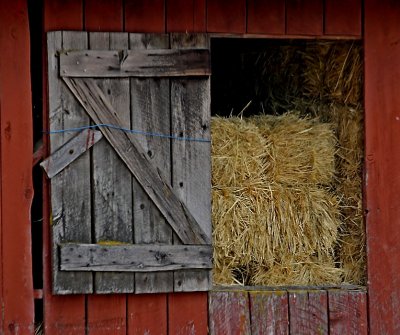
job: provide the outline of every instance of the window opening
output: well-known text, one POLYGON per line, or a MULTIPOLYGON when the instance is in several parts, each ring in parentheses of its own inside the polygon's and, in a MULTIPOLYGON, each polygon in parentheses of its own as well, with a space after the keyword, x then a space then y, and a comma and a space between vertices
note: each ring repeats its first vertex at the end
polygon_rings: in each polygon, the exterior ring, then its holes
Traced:
POLYGON ((283 40, 216 38, 212 40, 212 80, 211 84, 212 118, 212 206, 214 250, 214 284, 306 286, 325 286, 346 283, 362 285, 366 282, 365 230, 362 212, 363 105, 362 49, 359 41, 283 40))

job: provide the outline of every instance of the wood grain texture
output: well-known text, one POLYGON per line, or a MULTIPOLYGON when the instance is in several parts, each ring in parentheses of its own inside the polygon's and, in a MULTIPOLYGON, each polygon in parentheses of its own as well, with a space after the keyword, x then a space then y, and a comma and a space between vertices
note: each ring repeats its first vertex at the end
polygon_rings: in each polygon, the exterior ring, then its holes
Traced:
POLYGON ((87 295, 87 313, 86 317, 87 323, 87 335, 107 335, 111 334, 116 335, 127 335, 126 328, 126 295, 120 295, 108 296, 100 295, 87 295))
MULTIPOLYGON (((150 133, 155 132, 169 135, 171 131, 170 120, 170 90, 168 78, 131 78, 131 120, 135 128, 150 133)), ((161 213, 153 203, 137 181, 133 178, 134 214, 134 235, 135 243, 145 243, 172 244, 172 230, 161 213)), ((171 181, 171 143, 169 139, 149 136, 138 136, 137 140, 154 167, 158 169, 165 180, 171 181)), ((135 273, 135 293, 169 292, 173 291, 173 272, 160 272, 158 273, 135 273)), ((169 34, 130 34, 130 48, 136 50, 169 48, 169 34)))
POLYGON ((228 334, 251 334, 249 303, 248 293, 243 291, 232 292, 226 291, 225 292, 219 291, 209 291, 209 329, 211 335, 228 334))
MULTIPOLYGON (((101 127, 100 129, 105 137, 111 144, 121 158, 152 200, 157 206, 181 240, 185 243, 190 244, 209 244, 210 238, 196 221, 183 202, 179 200, 167 182, 164 181, 160 173, 156 172, 147 158, 136 138, 115 128, 101 127)), ((95 123, 104 124, 111 124, 121 128, 121 122, 117 114, 102 92, 92 79, 76 79, 64 78, 64 81, 80 102, 95 123)))
POLYGON ((298 291, 294 292, 289 292, 289 312, 290 332, 294 331, 294 333, 299 335, 316 334, 328 334, 328 317, 327 294, 325 291, 298 291))
POLYGON ((30 56, 30 43, 27 2, 19 0, 17 1, 0 1, 0 47, 2 51, 0 65, 0 190, 2 194, 0 198, 0 227, 1 231, 0 236, 1 251, 0 256, 0 294, 1 310, 0 333, 9 334, 32 334, 34 317, 32 274, 30 210, 33 196, 32 175, 32 140, 33 136, 31 91, 30 56))
POLYGON ((169 334, 189 334, 204 335, 208 334, 208 322, 207 293, 203 292, 194 292, 192 293, 170 293, 168 296, 168 307, 169 319, 168 328, 169 334))
POLYGON ((333 335, 354 334, 368 334, 367 305, 367 296, 365 292, 348 291, 350 292, 342 291, 329 291, 329 334, 333 335))
POLYGON ((44 160, 40 165, 47 174, 48 178, 52 178, 60 172, 84 153, 102 138, 103 136, 100 131, 93 130, 89 129, 85 129, 72 138, 66 143, 62 146, 50 156, 44 160))
MULTIPOLYGON (((92 151, 92 187, 93 209, 94 216, 93 221, 95 235, 94 238, 95 242, 108 241, 116 241, 128 243, 133 243, 133 223, 131 175, 129 171, 117 155, 108 142, 104 140, 94 147, 92 151)), ((129 79, 112 80, 103 78, 96 81, 102 91, 107 97, 118 114, 123 127, 130 129, 129 79)), ((125 293, 134 292, 134 279, 132 274, 109 273, 105 274, 95 274, 95 289, 97 293, 125 293)), ((90 49, 127 49, 129 45, 128 33, 90 33, 89 38, 90 49)))
POLYGON ((246 0, 207 0, 207 32, 226 33, 246 33, 246 0))
POLYGON ((248 0, 247 3, 247 33, 263 34, 284 35, 285 33, 286 22, 285 11, 285 1, 281 0, 248 0))
POLYGON ((79 244, 69 243, 60 245, 60 269, 64 271, 97 271, 134 272, 167 271, 185 269, 208 269, 212 268, 212 246, 196 245, 141 245, 137 244, 133 245, 119 245, 79 244))
POLYGON ((210 63, 208 50, 180 50, 180 51, 168 49, 152 50, 114 50, 110 51, 102 50, 90 50, 68 51, 60 53, 60 75, 63 77, 89 77, 93 78, 100 77, 141 77, 206 76, 210 75, 210 63))
POLYGON ((361 36, 362 32, 362 0, 325 0, 324 15, 324 35, 337 35, 361 36))
MULTIPOLYGON (((210 143, 204 143, 185 141, 172 141, 172 184, 178 196, 188 209, 207 236, 211 241, 211 148, 210 143)), ((210 78, 195 78, 197 80, 171 79, 171 130, 173 136, 207 139, 211 139, 210 126, 211 113, 210 108, 210 78)), ((191 273, 187 271, 183 271, 174 274, 174 291, 195 291, 208 290, 212 285, 209 271, 195 271, 191 273)), ((187 34, 171 34, 171 47, 180 49, 191 48, 209 48, 208 37, 204 34, 191 35, 187 34)))
POLYGON ((123 0, 85 0, 84 4, 85 20, 85 30, 90 31, 101 31, 106 32, 123 31, 123 0))
MULTIPOLYGON (((52 259, 53 271, 53 292, 59 294, 84 293, 91 293, 93 289, 91 273, 59 273, 57 249, 56 245, 61 242, 76 241, 91 243, 91 236, 90 157, 87 151, 51 180, 52 231, 53 251, 52 259), (79 226, 75 223, 79 217, 79 226)), ((87 48, 87 34, 82 32, 56 32, 48 34, 49 94, 49 129, 54 130, 81 127, 89 124, 89 118, 69 90, 58 78, 58 61, 56 57, 56 50, 76 48, 80 49, 87 48)), ((60 133, 50 139, 50 151, 52 154, 56 151, 73 137, 74 133, 60 133)))
MULTIPOLYGON (((75 296, 55 296, 52 294, 51 281, 52 272, 51 265, 51 253, 50 218, 50 204, 49 185, 45 177, 43 180, 43 192, 44 196, 43 207, 43 243, 44 273, 43 278, 45 303, 43 308, 44 320, 44 329, 47 334, 54 334, 54 335, 70 333, 81 334, 85 334, 85 298, 83 295, 75 296)), ((44 22, 44 31, 62 28, 78 30, 82 29, 82 2, 79 0, 63 1, 65 0, 46 0, 43 2, 45 15, 44 22)), ((43 121, 44 125, 43 129, 49 129, 48 124, 48 110, 49 106, 47 64, 47 60, 46 43, 44 43, 43 52, 43 121)), ((48 140, 46 136, 43 142, 47 149, 48 140)))
POLYGON ((134 32, 145 33, 149 32, 160 33, 165 33, 165 0, 130 0, 125 2, 125 31, 130 32, 134 32))
POLYGON ((256 335, 266 334, 277 335, 282 335, 289 334, 288 295, 286 291, 262 292, 252 291, 254 292, 249 292, 251 315, 251 334, 256 335))
POLYGON ((127 333, 130 335, 155 334, 166 335, 168 332, 168 324, 169 318, 167 314, 168 309, 167 304, 167 294, 142 294, 138 295, 128 295, 128 326, 127 333))
POLYGON ((371 334, 400 334, 399 309, 400 311, 400 246, 398 242, 400 238, 400 192, 400 179, 397 173, 400 169, 400 156, 397 151, 400 144, 399 117, 398 109, 400 98, 397 88, 400 77, 400 45, 399 41, 400 31, 399 19, 400 15, 400 7, 397 1, 386 0, 382 1, 372 0, 366 0, 364 6, 365 12, 364 25, 365 87, 365 197, 368 261, 369 320, 371 334))
POLYGON ((319 36, 323 34, 323 0, 288 0, 286 3, 286 33, 294 35, 308 35, 319 36))

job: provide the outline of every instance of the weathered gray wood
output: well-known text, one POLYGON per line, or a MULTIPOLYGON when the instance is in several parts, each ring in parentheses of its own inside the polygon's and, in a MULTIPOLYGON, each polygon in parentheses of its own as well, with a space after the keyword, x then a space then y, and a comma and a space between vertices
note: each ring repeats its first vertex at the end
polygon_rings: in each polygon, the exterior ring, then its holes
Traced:
POLYGON ((209 51, 204 49, 190 50, 173 50, 169 49, 149 50, 129 50, 124 49, 120 50, 97 50, 99 51, 87 50, 68 51, 60 53, 60 75, 67 77, 160 77, 185 76, 206 76, 210 75, 210 68, 209 51))
POLYGON ((88 244, 65 244, 60 246, 60 266, 62 271, 123 271, 134 272, 167 271, 191 268, 208 269, 212 268, 212 247, 204 245, 134 245, 110 245, 88 244))
MULTIPOLYGON (((170 134, 170 95, 169 78, 131 78, 131 117, 134 128, 147 132, 153 132, 165 134, 170 134)), ((133 179, 134 209, 134 233, 135 243, 143 243, 172 244, 172 230, 160 212, 147 195, 136 179, 133 179)), ((146 136, 138 136, 137 139, 154 167, 158 169, 166 181, 171 181, 171 171, 170 140, 165 138, 146 136)), ((139 273, 135 274, 135 293, 173 292, 173 272, 168 272, 159 272, 139 273)), ((130 34, 130 48, 135 50, 144 49, 169 48, 169 34, 130 34)))
MULTIPOLYGON (((210 144, 186 141, 172 141, 172 164, 173 186, 179 197, 186 205, 207 236, 211 240, 211 151, 210 144)), ((171 79, 172 135, 180 136, 210 139, 210 78, 196 78, 196 80, 186 79, 171 79)), ((174 274, 174 291, 197 291, 208 290, 212 284, 210 271, 182 271, 174 274)), ((206 34, 171 34, 171 48, 208 48, 208 40, 206 34)))
MULTIPOLYGON (((211 244, 211 237, 205 234, 184 203, 177 198, 174 190, 170 187, 169 183, 165 182, 160 171, 155 171, 148 159, 146 154, 137 142, 133 135, 114 128, 106 127, 101 127, 100 129, 105 137, 110 143, 152 200, 156 205, 180 239, 186 244, 211 244)), ((117 114, 95 82, 91 79, 86 79, 63 78, 64 81, 87 112, 96 124, 111 124, 120 127, 122 123, 117 114)), ((209 143, 203 142, 201 143, 195 142, 199 144, 203 144, 209 148, 209 143)))
MULTIPOLYGON (((133 243, 132 198, 131 174, 107 141, 102 141, 93 148, 92 159, 92 173, 93 183, 92 187, 93 209, 93 219, 95 238, 95 242, 114 241, 129 243, 133 243)), ((97 84, 107 97, 117 113, 124 128, 130 128, 129 79, 125 78, 113 79, 103 79, 96 80, 97 84)), ((134 292, 133 274, 111 272, 109 273, 95 273, 94 277, 96 293, 129 293, 134 292)), ((106 33, 97 32, 89 34, 89 43, 90 49, 127 49, 129 44, 129 38, 127 33, 106 33)))
POLYGON ((51 155, 40 163, 40 165, 46 173, 49 178, 53 178, 55 176, 89 149, 103 137, 102 132, 90 129, 83 130, 71 139, 51 155))
MULTIPOLYGON (((52 253, 53 281, 52 279, 53 292, 57 294, 86 293, 93 293, 92 273, 83 272, 60 272, 57 251, 57 244, 72 241, 78 241, 84 243, 91 243, 90 166, 89 154, 87 151, 56 176, 51 179, 52 236, 53 249, 52 253)), ((80 105, 68 89, 58 78, 59 71, 58 66, 57 51, 64 49, 87 49, 87 34, 82 32, 54 32, 48 34, 48 63, 49 105, 49 116, 50 130, 80 127, 89 124, 89 119, 80 105)), ((54 153, 74 136, 74 133, 59 133, 50 136, 50 152, 54 153)))

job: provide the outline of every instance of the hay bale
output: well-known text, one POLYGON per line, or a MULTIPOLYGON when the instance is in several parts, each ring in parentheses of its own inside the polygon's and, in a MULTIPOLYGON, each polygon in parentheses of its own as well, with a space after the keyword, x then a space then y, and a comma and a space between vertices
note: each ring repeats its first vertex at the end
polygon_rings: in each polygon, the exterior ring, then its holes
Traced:
MULTIPOLYGON (((249 119, 232 118, 226 119, 216 118, 212 119, 213 195, 212 193, 214 253, 215 272, 219 283, 223 282, 223 276, 226 275, 226 283, 239 282, 249 284, 254 276, 252 272, 255 264, 261 268, 273 268, 278 260, 289 259, 296 255, 306 258, 314 254, 332 255, 334 250, 340 224, 339 201, 330 191, 328 187, 322 185, 332 179, 334 163, 335 143, 332 131, 328 125, 319 126, 315 120, 300 118, 296 115, 288 114, 280 117, 261 116, 249 119), (296 171, 292 171, 294 156, 300 163, 296 171), (279 156, 288 154, 288 159, 279 156), (297 134, 301 140, 295 140, 297 134), (323 181, 317 181, 315 175, 323 181), (322 169, 314 166, 325 166, 322 169), (325 146, 321 148, 321 140, 325 146), (307 164, 306 168, 300 164, 307 164)), ((292 281, 292 286, 301 283, 292 281)))

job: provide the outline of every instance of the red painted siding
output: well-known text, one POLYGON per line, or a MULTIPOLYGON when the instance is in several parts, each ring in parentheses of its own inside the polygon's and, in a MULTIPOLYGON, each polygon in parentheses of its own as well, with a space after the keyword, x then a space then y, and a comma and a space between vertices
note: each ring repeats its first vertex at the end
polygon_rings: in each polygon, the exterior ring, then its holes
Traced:
POLYGON ((194 0, 190 1, 186 0, 170 0, 166 3, 167 7, 167 32, 196 32, 205 31, 206 25, 206 0, 194 0), (181 15, 177 15, 178 12, 181 15))
POLYGON ((286 33, 294 35, 312 35, 319 36, 323 34, 323 1, 319 0, 286 0, 286 33))
POLYGON ((324 33, 328 35, 353 35, 357 36, 361 35, 361 19, 362 15, 361 10, 361 0, 325 0, 324 33))
POLYGON ((32 266, 31 255, 30 208, 33 196, 31 171, 32 167, 32 113, 30 79, 30 45, 27 7, 25 1, 0 1, 0 48, 1 52, 0 65, 0 148, 1 176, 0 180, 1 198, 1 268, 1 322, 0 334, 32 334, 34 326, 32 266))
POLYGON ((85 0, 85 29, 89 31, 123 31, 123 4, 122 0, 85 0))
POLYGON ((365 90, 366 140, 365 144, 366 158, 365 164, 366 168, 366 213, 368 264, 369 298, 369 314, 371 334, 400 334, 399 314, 400 304, 400 192, 400 180, 399 176, 400 166, 399 148, 400 144, 400 96, 398 92, 398 85, 400 81, 400 27, 399 23, 400 11, 400 2, 391 0, 365 0, 365 25, 364 29, 365 47, 365 90))
POLYGON ((230 33, 246 33, 246 0, 207 0, 207 32, 230 33))
POLYGON ((247 3, 247 33, 266 34, 270 34, 285 35, 285 13, 285 1, 277 0, 248 0, 247 3))
POLYGON ((161 33, 165 32, 165 4, 163 0, 148 0, 144 1, 140 0, 127 0, 125 4, 125 30, 128 32, 156 32, 161 33))

